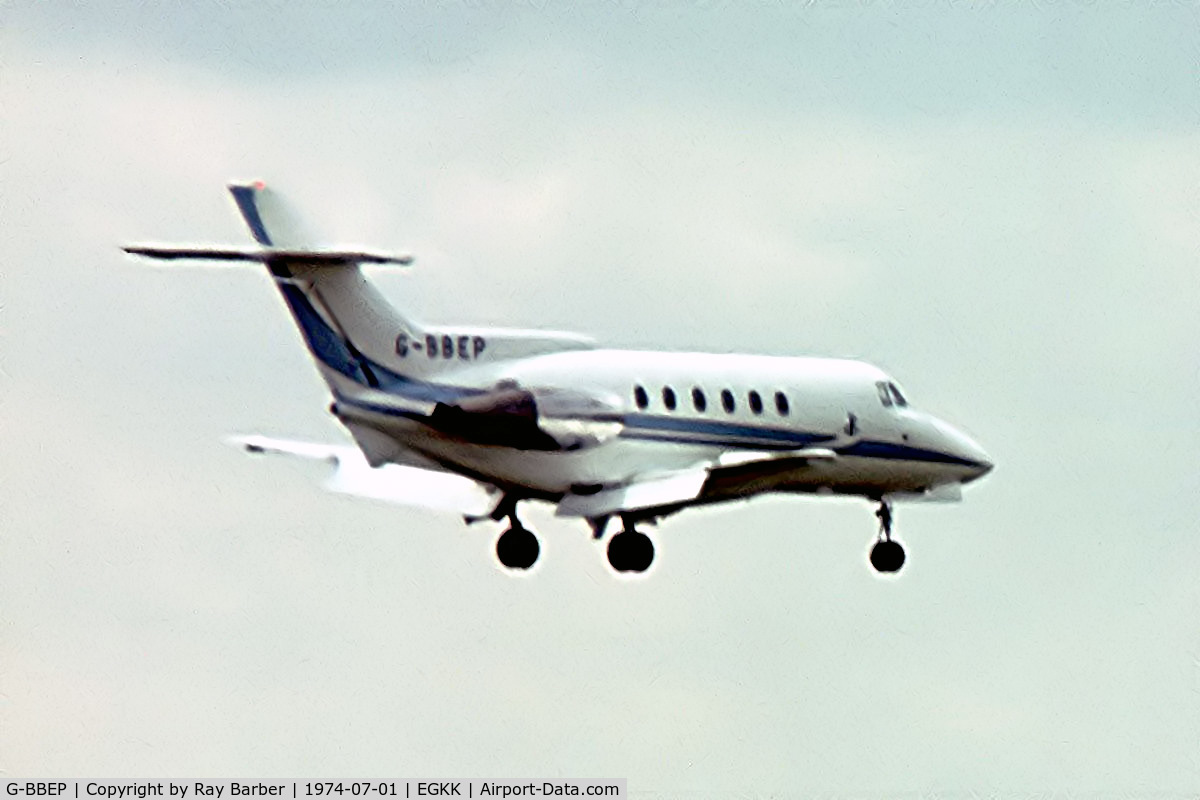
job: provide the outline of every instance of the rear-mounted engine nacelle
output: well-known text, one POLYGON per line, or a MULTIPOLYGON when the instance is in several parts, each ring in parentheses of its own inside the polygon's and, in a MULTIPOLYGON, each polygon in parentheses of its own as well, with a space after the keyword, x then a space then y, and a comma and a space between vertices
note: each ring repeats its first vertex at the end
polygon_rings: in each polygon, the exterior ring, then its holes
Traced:
POLYGON ((430 418, 431 425, 444 433, 476 443, 505 446, 526 450, 578 450, 596 446, 618 435, 622 428, 622 413, 619 400, 574 390, 554 388, 523 389, 514 383, 504 383, 487 393, 464 399, 453 404, 438 403, 430 418))

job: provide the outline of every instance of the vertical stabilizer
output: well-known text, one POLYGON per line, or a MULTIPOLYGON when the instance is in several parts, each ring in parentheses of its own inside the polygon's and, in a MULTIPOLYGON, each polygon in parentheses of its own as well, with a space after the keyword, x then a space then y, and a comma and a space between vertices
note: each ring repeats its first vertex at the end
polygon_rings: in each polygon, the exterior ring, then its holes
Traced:
POLYGON ((305 257, 305 253, 320 254, 313 247, 312 234, 289 202, 260 181, 230 184, 229 189, 254 239, 264 248, 264 259, 322 375, 335 394, 348 394, 362 388, 402 390, 411 395, 437 394, 438 388, 426 382, 452 365, 449 361, 406 359, 398 352, 397 341, 420 340, 425 336, 422 327, 404 317, 374 288, 362 273, 358 259, 332 260, 305 257))
POLYGON ((258 246, 250 248, 147 244, 125 246, 130 254, 161 260, 198 260, 229 264, 256 263, 267 267, 322 375, 336 396, 345 396, 367 389, 384 391, 404 399, 426 402, 448 401, 475 393, 479 388, 451 385, 446 376, 466 368, 595 346, 590 339, 576 334, 452 326, 425 327, 411 320, 391 305, 363 275, 361 264, 408 265, 411 257, 354 249, 322 249, 289 202, 260 181, 232 183, 228 187, 242 217, 258 246))
POLYGON ((259 181, 246 183, 231 183, 229 188, 255 240, 265 247, 281 249, 303 248, 311 246, 314 242, 313 234, 303 222, 301 216, 286 198, 259 181))

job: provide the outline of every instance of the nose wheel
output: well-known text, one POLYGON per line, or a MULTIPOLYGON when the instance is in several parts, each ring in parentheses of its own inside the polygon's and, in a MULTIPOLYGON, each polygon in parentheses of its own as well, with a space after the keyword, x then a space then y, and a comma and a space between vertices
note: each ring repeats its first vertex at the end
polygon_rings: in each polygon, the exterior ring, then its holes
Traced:
POLYGON ((872 548, 870 554, 870 563, 877 572, 884 574, 893 574, 897 572, 903 567, 906 558, 903 546, 891 538, 891 531, 893 519, 892 507, 888 501, 884 500, 876 512, 880 525, 879 539, 872 548))

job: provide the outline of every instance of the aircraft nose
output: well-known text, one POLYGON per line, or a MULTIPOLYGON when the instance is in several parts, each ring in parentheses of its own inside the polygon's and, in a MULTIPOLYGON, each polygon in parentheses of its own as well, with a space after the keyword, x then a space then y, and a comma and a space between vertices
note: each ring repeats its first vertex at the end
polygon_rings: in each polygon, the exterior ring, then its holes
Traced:
POLYGON ((945 438, 950 454, 961 460, 968 473, 964 478, 964 482, 972 481, 982 477, 994 469, 994 462, 982 446, 968 435, 948 424, 939 420, 937 426, 945 438))
POLYGON ((983 458, 977 462, 977 473, 970 479, 973 480, 983 477, 994 469, 994 463, 984 454, 983 458))
POLYGON ((960 431, 956 431, 955 446, 956 456, 970 463, 967 467, 972 471, 965 481, 971 481, 982 477, 994 469, 994 462, 984 449, 974 440, 960 431))

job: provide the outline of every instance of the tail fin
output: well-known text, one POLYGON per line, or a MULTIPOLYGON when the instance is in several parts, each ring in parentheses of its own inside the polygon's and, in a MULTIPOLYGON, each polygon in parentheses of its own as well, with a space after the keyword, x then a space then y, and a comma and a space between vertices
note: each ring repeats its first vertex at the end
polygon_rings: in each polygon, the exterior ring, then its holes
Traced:
POLYGON ((447 384, 445 375, 482 361, 496 362, 594 346, 590 339, 573 334, 532 331, 446 327, 430 330, 405 318, 363 276, 360 264, 411 264, 410 257, 351 250, 314 249, 300 219, 285 200, 260 182, 231 184, 228 189, 259 248, 145 245, 126 247, 128 253, 164 260, 197 259, 229 263, 250 262, 265 264, 287 305, 323 378, 337 396, 352 395, 363 389, 383 389, 408 401, 451 402, 477 390, 447 384))
POLYGON ((229 188, 240 211, 256 241, 262 246, 281 249, 306 248, 312 244, 311 233, 306 230, 300 216, 286 199, 266 186, 261 180, 250 183, 231 183, 229 188))
POLYGON ((299 215, 284 198, 260 181, 230 184, 229 189, 254 239, 264 247, 265 261, 300 330, 320 372, 336 396, 364 388, 404 389, 405 394, 429 400, 441 400, 437 386, 417 379, 432 376, 440 365, 402 359, 395 345, 400 337, 416 338, 421 327, 401 316, 366 279, 358 266, 362 263, 411 263, 411 258, 350 251, 321 251, 309 249, 312 240, 299 215))
POLYGON ((440 401, 448 390, 428 380, 453 364, 445 360, 405 358, 408 349, 399 347, 396 342, 421 341, 426 335, 422 327, 406 319, 382 297, 359 270, 362 263, 408 265, 411 257, 361 251, 314 249, 299 217, 287 202, 260 182, 230 184, 229 190, 259 249, 194 246, 137 245, 124 248, 129 253, 162 260, 195 259, 229 263, 254 262, 266 265, 287 305, 323 378, 337 396, 365 388, 394 389, 413 399, 440 401))

